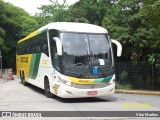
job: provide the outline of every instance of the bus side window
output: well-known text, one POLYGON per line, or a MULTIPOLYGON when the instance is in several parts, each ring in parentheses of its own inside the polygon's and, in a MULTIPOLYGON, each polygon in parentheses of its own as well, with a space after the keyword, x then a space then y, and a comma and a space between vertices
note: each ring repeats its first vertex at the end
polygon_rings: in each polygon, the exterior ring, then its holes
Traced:
POLYGON ((40 51, 40 46, 37 46, 36 48, 36 52, 39 53, 40 51))
POLYGON ((43 47, 43 51, 45 54, 48 50, 47 44, 44 44, 43 47))
POLYGON ((35 47, 36 46, 32 45, 32 53, 35 53, 35 47))

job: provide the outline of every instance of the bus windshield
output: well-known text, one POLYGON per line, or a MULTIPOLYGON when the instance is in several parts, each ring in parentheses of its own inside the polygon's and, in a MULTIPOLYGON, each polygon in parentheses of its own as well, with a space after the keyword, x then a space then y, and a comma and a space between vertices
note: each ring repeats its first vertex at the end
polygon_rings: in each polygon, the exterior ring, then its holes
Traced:
POLYGON ((94 34, 76 33, 61 33, 60 35, 62 42, 63 51, 62 58, 63 68, 69 72, 74 72, 77 74, 85 74, 80 71, 87 69, 85 72, 89 71, 89 67, 97 66, 97 67, 101 68, 107 66, 112 66, 112 62, 111 49, 108 39, 108 36, 104 34, 94 34))

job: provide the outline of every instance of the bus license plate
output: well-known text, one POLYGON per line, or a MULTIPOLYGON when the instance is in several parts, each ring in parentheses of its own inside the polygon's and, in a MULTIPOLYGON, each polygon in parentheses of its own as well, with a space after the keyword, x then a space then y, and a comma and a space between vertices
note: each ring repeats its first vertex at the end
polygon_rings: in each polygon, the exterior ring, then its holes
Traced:
POLYGON ((96 95, 97 93, 97 91, 88 91, 88 95, 96 95))

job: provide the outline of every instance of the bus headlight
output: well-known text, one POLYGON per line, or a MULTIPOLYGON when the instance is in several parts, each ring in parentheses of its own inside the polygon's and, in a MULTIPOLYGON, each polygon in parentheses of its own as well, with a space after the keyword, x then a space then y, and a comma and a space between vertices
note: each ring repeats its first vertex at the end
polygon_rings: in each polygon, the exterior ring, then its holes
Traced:
POLYGON ((63 84, 65 84, 72 87, 76 85, 77 84, 67 81, 63 84))
POLYGON ((113 84, 114 82, 115 84, 115 76, 114 74, 112 78, 109 82, 109 85, 113 84))
POLYGON ((76 84, 74 83, 73 83, 64 79, 63 79, 60 77, 58 77, 59 81, 64 84, 70 86, 74 86, 76 84))
POLYGON ((114 83, 115 81, 115 79, 113 79, 109 81, 109 83, 110 85, 114 83))

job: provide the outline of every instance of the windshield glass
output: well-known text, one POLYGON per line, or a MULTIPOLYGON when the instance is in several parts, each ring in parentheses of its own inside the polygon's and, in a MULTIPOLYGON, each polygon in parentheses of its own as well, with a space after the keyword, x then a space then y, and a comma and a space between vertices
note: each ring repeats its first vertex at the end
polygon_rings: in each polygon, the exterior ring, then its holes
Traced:
POLYGON ((65 33, 64 35, 63 33, 62 41, 63 49, 64 53, 66 53, 70 55, 79 56, 87 55, 88 45, 87 35, 85 34, 79 34, 65 33))
POLYGON ((99 74, 103 74, 103 72, 106 72, 106 66, 112 66, 111 47, 108 40, 108 36, 104 34, 95 34, 71 33, 61 33, 60 35, 62 42, 63 53, 62 56, 62 62, 64 70, 65 71, 74 73, 79 74, 84 74, 84 72, 90 74, 90 73, 92 74, 91 70, 94 66, 98 67, 99 71, 98 75, 99 74), (102 72, 101 71, 100 73, 101 69, 103 69, 102 72))
POLYGON ((63 48, 63 65, 69 66, 82 65, 87 65, 91 64, 94 65, 106 65, 111 64, 111 51, 110 49, 108 40, 106 35, 99 35, 87 34, 69 33, 62 33, 61 36, 63 48))
POLYGON ((94 59, 92 63, 95 65, 95 64, 98 65, 111 65, 111 48, 110 50, 108 39, 106 35, 88 35, 89 38, 90 50, 91 53, 90 53, 92 57, 90 58, 94 59))

